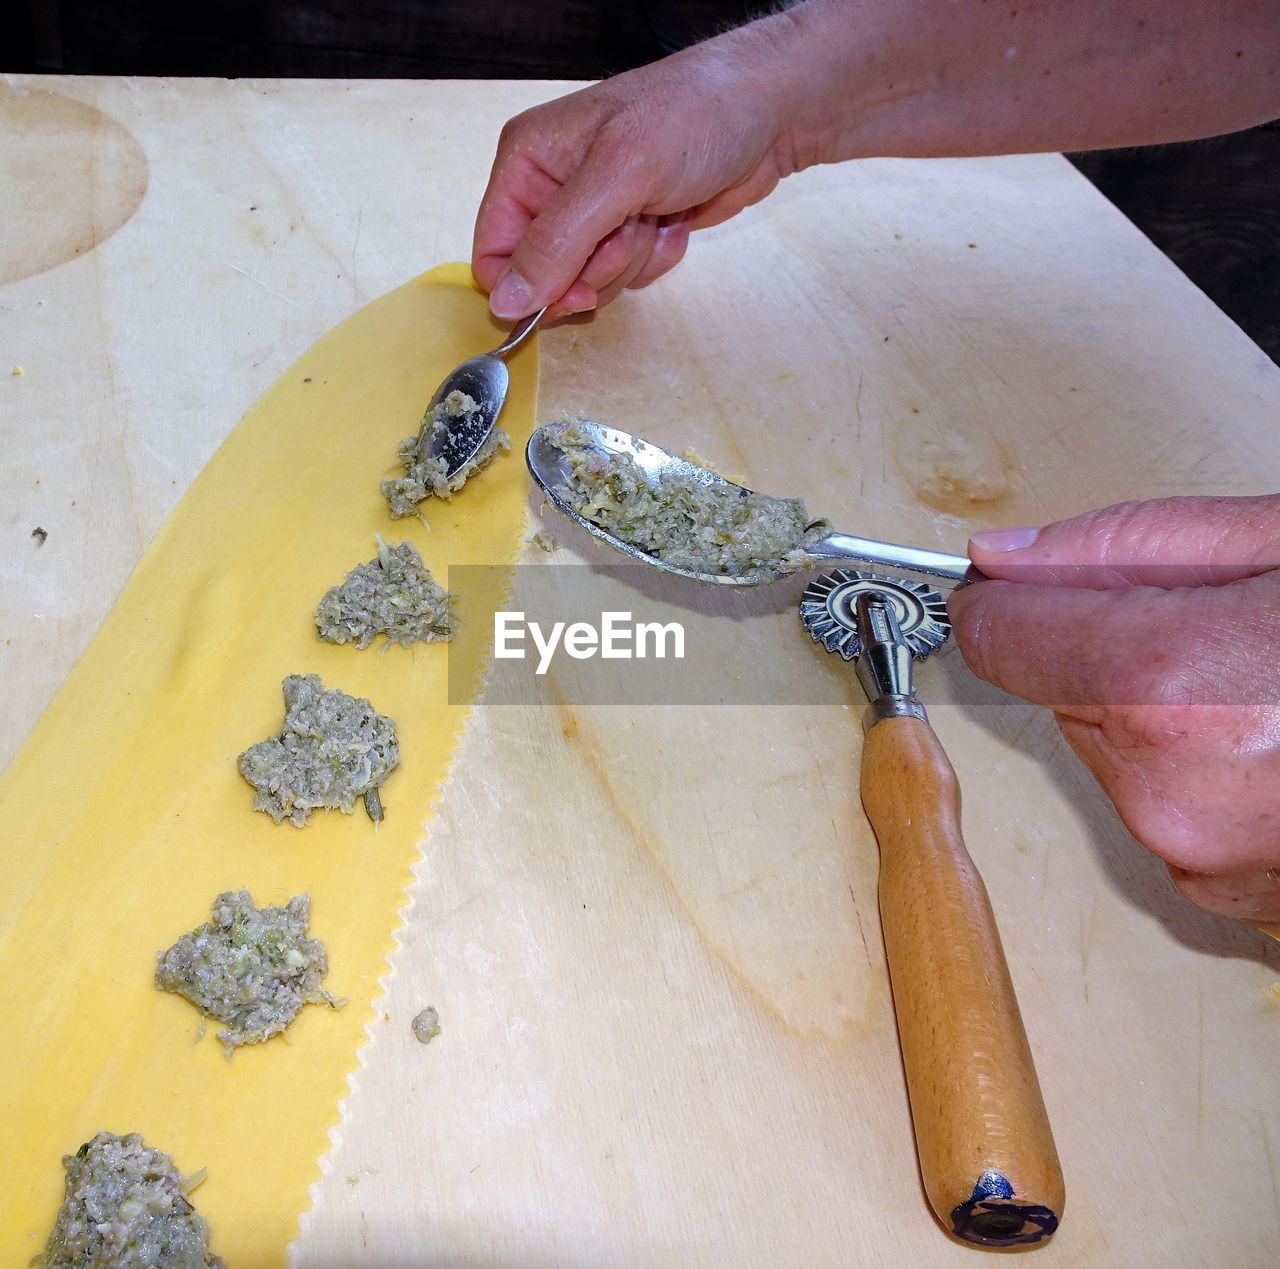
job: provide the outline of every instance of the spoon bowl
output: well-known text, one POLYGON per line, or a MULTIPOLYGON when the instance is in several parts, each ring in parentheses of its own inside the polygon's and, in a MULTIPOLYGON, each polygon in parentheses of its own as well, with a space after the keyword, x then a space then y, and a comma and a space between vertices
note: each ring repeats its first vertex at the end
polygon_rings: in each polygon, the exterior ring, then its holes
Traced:
POLYGON ((468 359, 452 371, 440 385, 428 406, 419 435, 418 450, 420 458, 440 459, 444 464, 446 477, 451 478, 479 453, 491 435, 507 395, 511 377, 504 360, 533 333, 545 312, 545 308, 520 321, 504 341, 491 352, 468 359), (477 409, 466 414, 444 417, 445 426, 437 427, 432 416, 434 410, 454 391, 462 392, 476 402, 477 409))
MULTIPOLYGON (((526 459, 531 475, 555 509, 618 551, 668 572, 702 582, 723 585, 756 585, 757 580, 696 571, 663 561, 626 542, 577 512, 566 498, 571 478, 569 455, 553 443, 544 424, 533 432, 526 448, 526 459)), ((594 451, 606 456, 625 455, 634 459, 652 485, 666 475, 690 476, 704 485, 726 484, 746 495, 751 491, 730 482, 710 471, 631 434, 589 421, 580 424, 594 451)))
MULTIPOLYGON (((787 573, 767 574, 762 570, 747 577, 703 572, 668 563, 632 545, 578 513, 568 499, 572 472, 568 454, 552 442, 544 425, 535 430, 526 448, 526 461, 533 478, 555 509, 618 551, 665 571, 704 583, 737 587, 755 586, 778 580, 787 573)), ((965 556, 851 536, 833 531, 821 540, 804 548, 815 561, 841 560, 953 586, 976 580, 982 576, 965 556)), ((691 477, 704 485, 730 488, 743 498, 754 492, 637 436, 593 422, 582 421, 579 425, 592 451, 604 457, 627 455, 635 461, 651 484, 657 484, 664 475, 691 477)))

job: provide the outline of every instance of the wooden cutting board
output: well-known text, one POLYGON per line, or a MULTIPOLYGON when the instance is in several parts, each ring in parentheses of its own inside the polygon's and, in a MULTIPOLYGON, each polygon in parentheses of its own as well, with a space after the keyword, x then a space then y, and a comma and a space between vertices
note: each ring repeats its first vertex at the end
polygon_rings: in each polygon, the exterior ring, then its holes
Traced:
MULTIPOLYGON (((973 1260, 932 1225, 918 1184, 875 907, 876 849, 856 799, 861 700, 844 667, 805 639, 794 616, 795 584, 748 601, 599 576, 601 603, 619 593, 685 621, 690 648, 715 649, 695 703, 656 688, 649 703, 602 705, 599 684, 563 670, 494 680, 501 696, 474 713, 421 865, 387 996, 295 1253, 300 1265, 959 1265, 973 1260), (427 1003, 440 1009, 443 1033, 424 1049, 407 1023, 427 1003)), ((761 207, 696 239, 687 264, 653 289, 544 336, 543 416, 576 410, 700 453, 755 485, 804 496, 848 531, 958 550, 973 527, 1041 522, 1127 497, 1280 489, 1280 372, 1059 157, 928 163, 880 161, 802 174, 761 207)), ((501 120, 564 85, 129 81, 0 79, 0 126, 0 213, 0 417, 3 421, 0 762, 8 760, 83 647, 165 514, 242 412, 306 346, 353 308, 440 259, 466 258, 471 218, 501 120)), ((1044 1265, 1264 1265, 1280 1258, 1277 947, 1181 902, 1038 711, 978 684, 952 652, 925 667, 921 687, 965 789, 965 833, 991 892, 1068 1177, 1067 1217, 1044 1265)), ((552 590, 591 549, 552 526, 564 549, 530 553, 523 594, 552 590)))

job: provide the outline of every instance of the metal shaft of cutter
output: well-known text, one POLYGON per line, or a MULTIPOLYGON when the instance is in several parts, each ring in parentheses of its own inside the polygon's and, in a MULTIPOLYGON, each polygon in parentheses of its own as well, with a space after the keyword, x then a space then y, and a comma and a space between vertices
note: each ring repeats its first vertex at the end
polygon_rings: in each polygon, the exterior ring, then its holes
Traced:
POLYGON ((867 729, 888 718, 911 717, 926 720, 925 710, 915 694, 913 680, 913 654, 901 631, 891 598, 883 592, 869 591, 856 595, 855 611, 862 651, 856 662, 857 676, 871 704, 865 722, 867 729))

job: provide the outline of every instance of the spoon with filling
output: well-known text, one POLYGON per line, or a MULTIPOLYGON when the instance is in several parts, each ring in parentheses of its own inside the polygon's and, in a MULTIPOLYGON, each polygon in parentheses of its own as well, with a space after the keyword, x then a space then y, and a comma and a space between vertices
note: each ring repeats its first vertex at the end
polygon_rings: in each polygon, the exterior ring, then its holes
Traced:
POLYGON ((425 414, 418 444, 419 461, 431 461, 443 464, 445 479, 451 479, 481 453, 492 435, 497 418, 506 399, 510 378, 505 359, 531 336, 546 311, 545 307, 521 320, 502 343, 488 353, 468 359, 449 374, 436 391, 425 414), (456 392, 475 403, 475 408, 456 411, 443 407, 451 394, 456 392))
POLYGON ((702 582, 733 586, 751 586, 773 582, 818 560, 843 560, 954 586, 983 577, 967 557, 847 535, 834 531, 827 520, 810 520, 802 502, 758 493, 629 433, 584 420, 567 420, 538 427, 527 444, 526 459, 531 474, 556 509, 619 551, 673 573, 702 582))

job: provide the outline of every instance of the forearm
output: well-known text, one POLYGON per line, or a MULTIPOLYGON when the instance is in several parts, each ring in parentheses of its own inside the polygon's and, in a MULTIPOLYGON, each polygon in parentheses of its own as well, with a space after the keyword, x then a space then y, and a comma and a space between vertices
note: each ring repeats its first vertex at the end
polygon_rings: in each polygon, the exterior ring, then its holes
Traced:
POLYGON ((945 156, 1088 149, 1163 142, 1231 131, 1280 116, 1280 4, 1277 0, 1200 0, 1179 4, 1158 0, 997 0, 810 0, 723 38, 750 41, 757 53, 758 81, 747 88, 778 93, 780 117, 779 163, 785 172, 818 163, 878 155, 945 156))

